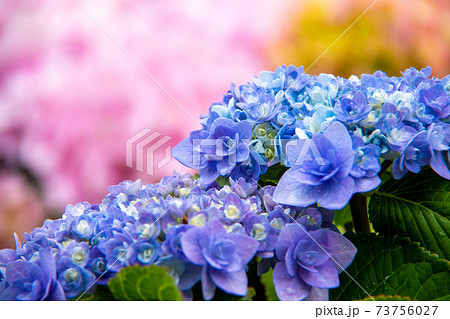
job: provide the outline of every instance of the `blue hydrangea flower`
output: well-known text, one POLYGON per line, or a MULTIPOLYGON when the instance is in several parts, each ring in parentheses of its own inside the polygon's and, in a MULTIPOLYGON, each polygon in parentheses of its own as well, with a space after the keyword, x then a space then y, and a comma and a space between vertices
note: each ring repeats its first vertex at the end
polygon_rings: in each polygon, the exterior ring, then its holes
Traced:
POLYGON ((396 86, 395 80, 387 76, 384 72, 376 71, 373 75, 369 74, 361 74, 361 88, 363 89, 367 96, 368 103, 375 109, 381 108, 384 102, 387 101, 389 94, 395 90, 396 86))
POLYGON ((242 177, 236 181, 230 178, 230 186, 218 187, 200 187, 200 181, 176 173, 170 178, 165 178, 157 185, 142 185, 138 182, 125 181, 113 187, 101 205, 82 204, 70 206, 60 220, 46 221, 43 227, 37 228, 25 236, 26 242, 22 245, 17 241, 16 250, 0 250, 0 294, 7 290, 9 296, 1 295, 7 299, 20 299, 21 290, 11 290, 8 279, 8 265, 21 260, 40 267, 42 251, 48 249, 57 260, 52 259, 55 269, 54 284, 60 287, 61 299, 73 298, 83 292, 92 293, 97 285, 104 285, 119 271, 124 267, 137 264, 143 266, 153 264, 166 268, 187 300, 192 298, 191 288, 201 279, 206 298, 212 298, 215 285, 228 292, 243 295, 247 290, 245 267, 249 260, 257 254, 264 258, 257 267, 260 274, 275 266, 274 251, 278 236, 284 227, 295 219, 309 229, 316 230, 327 226, 333 214, 322 213, 316 208, 307 209, 285 206, 274 202, 272 197, 274 188, 269 186, 259 195, 255 181, 247 181, 242 177), (192 251, 182 246, 184 236, 197 236, 202 239, 198 243, 206 261, 198 263, 192 255, 192 251), (263 200, 267 210, 262 209, 263 200), (189 191, 182 190, 188 186, 189 191))
POLYGON ((340 96, 333 109, 336 114, 338 120, 348 124, 354 124, 366 119, 372 109, 372 107, 367 101, 366 95, 363 92, 355 90, 346 93, 340 96))
POLYGON ((87 202, 81 202, 83 203, 78 203, 74 205, 70 204, 67 205, 65 209, 65 215, 70 215, 74 217, 77 217, 83 215, 85 210, 91 207, 91 205, 87 202))
POLYGON ((430 77, 432 72, 432 68, 428 66, 420 70, 420 71, 412 67, 402 72, 403 75, 402 82, 410 87, 415 88, 421 83, 425 81, 430 77))
MULTIPOLYGON (((357 250, 351 242, 336 232, 324 229, 309 232, 299 224, 289 224, 284 227, 278 239, 276 250, 276 256, 279 261, 275 266, 273 276, 273 280, 278 297, 282 300, 302 300, 308 297, 312 293, 312 288, 327 289, 335 288, 339 286, 339 279, 338 275, 352 262, 357 250)), ((324 292, 315 298, 325 298, 324 292)))
POLYGON ((285 84, 286 74, 285 76, 286 68, 283 64, 283 66, 277 67, 274 72, 268 71, 262 71, 259 76, 254 78, 254 84, 258 87, 267 90, 272 90, 277 91, 281 89, 285 84))
POLYGON ((162 250, 166 257, 161 258, 157 263, 157 265, 167 268, 177 283, 177 285, 182 292, 190 289, 200 280, 202 271, 202 266, 192 264, 185 255, 182 249, 181 243, 181 239, 188 230, 195 227, 191 225, 177 225, 167 229, 165 239, 162 245, 162 250))
POLYGON ((75 264, 68 258, 63 257, 59 259, 57 263, 58 281, 63 289, 67 299, 73 298, 86 291, 93 289, 93 285, 95 281, 95 277, 93 273, 86 269, 75 264))
POLYGON ((99 250, 98 246, 94 246, 90 251, 89 255, 89 259, 87 263, 86 268, 90 271, 96 276, 97 280, 97 284, 103 285, 108 283, 109 279, 113 276, 114 272, 110 271, 107 267, 107 262, 104 254, 99 250))
MULTIPOLYGON (((208 138, 214 122, 220 119, 227 119, 234 123, 248 120, 252 125, 253 134, 249 147, 260 154, 261 159, 271 165, 279 162, 288 167, 286 146, 290 139, 295 139, 295 129, 302 129, 309 136, 318 133, 323 133, 331 124, 337 120, 345 124, 350 132, 361 137, 365 144, 373 144, 381 148, 381 158, 395 160, 413 137, 419 132, 426 130, 428 126, 439 121, 448 122, 450 110, 450 87, 448 77, 443 79, 431 78, 431 67, 418 70, 411 68, 403 72, 403 77, 389 77, 379 70, 373 74, 363 74, 360 79, 354 75, 348 79, 326 74, 312 77, 303 73, 304 69, 291 66, 287 67, 283 65, 273 72, 264 71, 250 83, 237 87, 233 84, 220 103, 215 103, 211 106, 209 115, 203 117, 204 130, 192 133, 199 139, 208 138)), ((234 168, 234 179, 245 174, 255 179, 258 175, 258 167, 254 165, 256 157, 251 155, 249 159, 234 168)), ((216 168, 199 172, 211 181, 216 176, 230 176, 225 168, 219 175, 216 168)), ((444 168, 441 153, 432 153, 436 155, 431 162, 441 172, 444 168)))
POLYGON ((387 136, 387 140, 391 149, 395 151, 400 152, 404 149, 414 136, 418 133, 417 130, 410 126, 402 125, 400 125, 399 128, 395 128, 395 127, 390 130, 387 136))
POLYGON ((188 230, 196 226, 182 224, 184 225, 178 225, 168 228, 165 234, 165 239, 161 247, 164 254, 174 256, 181 259, 187 260, 183 252, 181 245, 181 239, 184 234, 188 230))
POLYGON ((335 122, 323 133, 314 134, 312 140, 306 139, 290 142, 288 146, 288 158, 291 168, 281 177, 274 194, 274 201, 288 205, 306 207, 315 203, 329 209, 341 209, 346 205, 355 191, 355 182, 350 173, 354 163, 355 153, 352 147, 352 141, 346 128, 340 122, 335 122))
POLYGON ((256 240, 245 235, 234 233, 228 234, 221 222, 213 220, 201 228, 196 227, 188 230, 181 239, 181 243, 182 249, 186 257, 194 264, 203 266, 201 275, 202 285, 202 290, 204 299, 209 300, 213 298, 216 285, 217 286, 228 293, 244 296, 247 292, 247 284, 248 280, 245 270, 245 266, 256 254, 259 244, 256 240))
POLYGON ((355 136, 352 137, 353 148, 355 151, 355 159, 350 175, 354 178, 355 184, 355 192, 364 192, 376 188, 381 183, 381 179, 377 176, 381 168, 380 162, 381 150, 377 145, 372 144, 366 145, 361 137, 355 136))
POLYGON ((396 158, 392 165, 392 169, 394 178, 398 179, 402 177, 409 171, 416 173, 420 172, 421 167, 430 163, 431 157, 431 153, 429 143, 427 139, 426 131, 421 131, 415 135, 403 149, 401 152, 400 156, 396 158))
POLYGON ((258 256, 262 258, 270 258, 274 256, 274 251, 276 243, 277 237, 277 233, 275 228, 271 226, 270 222, 267 216, 253 214, 246 219, 244 225, 246 231, 248 235, 255 239, 259 243, 258 252, 258 256))
POLYGON ((329 210, 322 207, 308 207, 302 211, 300 217, 294 221, 301 225, 308 231, 318 230, 322 228, 326 229, 330 229, 334 231, 339 232, 337 228, 333 223, 334 215, 334 211, 329 210))
POLYGON ((133 242, 132 246, 127 249, 127 253, 126 257, 127 259, 127 263, 131 265, 138 264, 142 266, 148 266, 152 264, 159 258, 160 254, 160 247, 157 241, 153 240, 138 240, 133 242))
MULTIPOLYGON (((263 201, 264 206, 267 213, 269 213, 269 220, 272 220, 274 218, 280 218, 284 220, 284 223, 289 223, 294 219, 303 211, 304 207, 298 207, 286 205, 282 205, 274 200, 273 196, 276 189, 276 187, 270 185, 263 187, 260 191, 260 195, 263 201)), ((282 228, 273 226, 278 229, 282 228)))
POLYGON ((42 229, 36 229, 30 234, 24 234, 26 240, 21 247, 19 246, 16 250, 19 256, 29 261, 33 262, 39 259, 41 249, 49 248, 53 251, 60 251, 61 244, 49 236, 45 232, 41 232, 42 229))
POLYGON ((293 123, 295 124, 285 124, 278 132, 274 140, 274 144, 275 154, 276 159, 285 166, 287 166, 287 161, 286 146, 289 141, 295 136, 295 131, 297 127, 296 124, 298 123, 293 123))
POLYGON ((307 86, 311 83, 311 79, 310 75, 304 73, 304 67, 302 66, 298 68, 292 65, 290 65, 286 70, 286 78, 284 88, 285 92, 285 96, 288 102, 293 106, 295 105, 296 107, 307 99, 307 95, 305 91, 309 87, 307 86))
POLYGON ((230 175, 232 179, 238 180, 242 178, 248 182, 252 181, 254 182, 259 180, 259 176, 267 172, 268 167, 267 162, 265 157, 261 155, 257 152, 251 149, 248 159, 238 165, 232 170, 230 175))
POLYGON ((130 223, 130 226, 127 226, 127 230, 131 236, 135 239, 141 239, 146 240, 155 239, 160 233, 160 225, 157 221, 157 217, 156 217, 151 209, 144 207, 139 208, 138 218, 132 223, 130 223))
POLYGON ((0 273, 4 279, 5 275, 4 273, 6 265, 7 264, 14 261, 15 261, 19 259, 19 255, 18 255, 16 250, 12 249, 4 249, 0 250, 0 273))
POLYGON ((231 189, 232 191, 242 198, 246 198, 256 193, 258 187, 257 180, 258 179, 251 179, 247 182, 245 178, 241 177, 235 180, 234 179, 230 177, 229 182, 230 180, 231 189))
POLYGON ((173 156, 186 165, 200 170, 200 178, 195 180, 188 174, 174 174, 153 185, 142 185, 141 181, 124 181, 108 188, 109 193, 98 206, 85 202, 67 206, 61 220, 46 220, 43 225, 26 234, 22 246, 16 237, 16 250, 0 250, 0 299, 16 300, 67 299, 75 296, 91 286, 107 284, 108 280, 125 266, 154 264, 167 268, 186 299, 193 299, 192 287, 201 279, 204 298, 212 299, 216 285, 228 293, 243 295, 247 289, 245 270, 247 262, 256 255, 263 257, 258 265, 258 275, 275 267, 274 278, 280 299, 327 300, 329 288, 337 285, 338 263, 345 268, 354 256, 354 248, 345 241, 332 223, 334 214, 330 209, 341 209, 354 193, 370 191, 379 185, 380 158, 394 161, 393 174, 398 179, 408 171, 417 172, 426 164, 444 178, 450 179, 450 122, 449 118, 450 76, 441 80, 431 76, 431 68, 406 70, 401 77, 388 77, 382 72, 347 79, 327 74, 312 77, 304 73, 303 67, 282 66, 271 72, 263 72, 250 83, 237 87, 233 83, 221 102, 212 104, 207 115, 201 117, 202 129, 194 132, 174 149, 173 156), (266 186, 258 191, 257 179, 276 163, 289 167, 276 186, 266 186), (219 186, 218 176, 228 177, 231 185, 219 186))
POLYGON ((39 251, 39 257, 36 263, 23 260, 16 260, 7 263, 5 269, 5 278, 0 285, 0 300, 7 300, 11 301, 16 300, 30 301, 41 300, 52 300, 57 301, 65 300, 65 295, 61 286, 56 279, 55 263, 50 248, 44 248, 39 251))
POLYGON ((69 260, 75 265, 83 267, 87 264, 89 257, 90 248, 86 242, 71 241, 59 252, 58 257, 59 259, 64 258, 69 260))
POLYGON ((277 206, 270 212, 267 218, 268 218, 271 227, 275 230, 277 234, 279 234, 285 225, 294 221, 293 217, 288 213, 291 213, 290 209, 284 209, 280 206, 277 206))
POLYGON ((291 94, 294 92, 299 92, 306 87, 310 80, 310 75, 304 73, 304 66, 297 67, 293 65, 288 66, 290 67, 285 68, 285 75, 284 90, 286 90, 286 95, 291 94))
POLYGON ((93 219, 90 215, 84 214, 73 220, 70 224, 70 233, 74 235, 75 235, 78 240, 83 240, 90 241, 95 233, 97 225, 97 221, 93 219))
POLYGON ((336 119, 336 115, 335 111, 331 108, 323 105, 318 105, 314 110, 309 113, 309 115, 304 117, 302 125, 304 126, 305 130, 311 133, 316 133, 325 131, 336 119))
POLYGON ((112 200, 116 203, 121 203, 127 205, 132 201, 136 199, 140 196, 145 195, 145 191, 141 190, 141 180, 133 181, 126 180, 122 182, 117 185, 115 185, 108 187, 109 194, 104 198, 104 204, 109 204, 112 200), (137 193, 140 192, 140 194, 137 193))
POLYGON ((190 174, 180 174, 175 170, 173 176, 165 176, 158 185, 157 189, 157 193, 163 196, 171 195, 175 197, 181 197, 189 195, 190 192, 195 189, 195 182, 191 178, 190 174))
POLYGON ((442 123, 437 122, 430 125, 427 130, 427 138, 430 146, 431 156, 430 165, 434 171, 443 177, 450 180, 450 171, 449 169, 450 165, 445 158, 444 154, 450 150, 450 124, 442 123))
POLYGON ((224 218, 234 223, 240 221, 249 211, 249 209, 243 200, 239 196, 234 193, 230 193, 226 195, 226 196, 223 202, 223 207, 224 218))
POLYGON ((128 234, 124 233, 114 233, 114 237, 101 241, 98 246, 101 252, 105 255, 107 263, 107 268, 114 272, 118 272, 122 268, 129 265, 127 261, 127 255, 128 249, 133 242, 132 238, 128 234))
POLYGON ((282 90, 276 95, 272 92, 267 92, 262 89, 257 90, 258 98, 254 103, 246 105, 246 109, 253 123, 260 123, 272 120, 278 113, 282 105, 283 99, 284 99, 282 90))
POLYGON ((203 267, 192 263, 188 261, 170 255, 160 259, 156 264, 157 266, 165 268, 173 279, 175 283, 180 290, 184 296, 184 300, 192 300, 192 295, 191 288, 201 279, 203 267))
POLYGON ((217 177, 229 174, 237 164, 244 162, 249 157, 249 152, 248 145, 251 139, 252 130, 251 125, 248 121, 243 121, 236 123, 231 120, 223 118, 219 118, 214 121, 210 128, 210 133, 206 131, 201 131, 193 132, 190 137, 185 139, 172 150, 172 156, 188 167, 200 169, 200 174, 203 180, 207 184, 211 184, 217 177))
POLYGON ((431 110, 431 113, 436 116, 437 119, 442 119, 447 118, 450 114, 450 97, 445 90, 441 84, 434 84, 433 86, 421 88, 419 85, 419 102, 422 103, 431 110))
POLYGON ((272 126, 277 130, 280 130, 284 125, 289 124, 287 125, 292 124, 295 120, 295 118, 291 109, 287 104, 283 103, 280 109, 276 115, 271 121, 272 126))

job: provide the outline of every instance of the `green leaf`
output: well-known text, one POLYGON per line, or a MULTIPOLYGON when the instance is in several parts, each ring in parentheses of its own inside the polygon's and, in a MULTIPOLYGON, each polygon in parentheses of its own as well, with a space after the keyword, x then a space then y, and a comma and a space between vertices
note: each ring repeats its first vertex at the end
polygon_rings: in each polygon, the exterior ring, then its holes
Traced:
POLYGON ((221 187, 219 188, 221 188, 225 186, 226 185, 230 186, 229 178, 228 177, 220 176, 216 179, 217 184, 221 187))
POLYGON ((408 239, 385 237, 381 235, 369 234, 360 234, 356 236, 353 232, 344 234, 359 249, 352 264, 340 276, 340 287, 330 290, 330 300, 358 300, 368 297, 367 293, 372 296, 385 295, 396 295, 410 298, 414 300, 450 300, 450 262, 437 258, 439 257, 426 251, 417 243, 413 243, 408 239))
MULTIPOLYGON (((216 287, 214 295, 214 297, 211 301, 251 301, 255 294, 255 292, 254 288, 250 287, 248 289, 247 293, 245 297, 230 294, 222 290, 218 287, 216 287)), ((202 285, 201 281, 198 281, 192 288, 193 300, 196 301, 204 301, 202 293, 202 285)))
POLYGON ((439 176, 429 168, 425 168, 418 174, 409 173, 399 180, 391 179, 385 182, 371 198, 369 206, 370 219, 376 232, 386 235, 409 237, 413 241, 417 241, 427 250, 438 255, 450 261, 450 225, 449 221, 450 211, 450 182, 439 176))
POLYGON ((348 203, 343 209, 336 211, 335 212, 333 223, 341 232, 345 232, 347 230, 352 230, 353 226, 352 225, 352 217, 350 207, 348 203))
POLYGON ((276 293, 275 288, 273 282, 273 269, 270 269, 270 271, 262 275, 261 274, 260 280, 263 285, 265 289, 265 296, 266 294, 267 301, 279 301, 279 299, 276 293))
POLYGON ((139 300, 148 301, 152 300, 163 301, 177 301, 182 300, 181 294, 174 282, 165 269, 153 265, 148 267, 144 267, 134 266, 123 268, 114 278, 109 281, 108 286, 114 296, 118 300, 139 300))
POLYGON ((383 295, 378 295, 380 296, 367 297, 362 300, 365 301, 374 301, 372 300, 379 301, 411 301, 411 298, 407 297, 398 296, 390 296, 392 295, 387 296, 383 295))
POLYGON ((281 177, 288 169, 289 168, 284 166, 279 163, 276 164, 271 166, 270 166, 265 174, 261 175, 259 179, 259 183, 263 186, 270 185, 277 185, 281 177))
POLYGON ((78 296, 70 300, 77 301, 113 301, 117 300, 113 295, 107 286, 101 285, 97 285, 94 293, 89 294, 87 293, 81 294, 78 296))

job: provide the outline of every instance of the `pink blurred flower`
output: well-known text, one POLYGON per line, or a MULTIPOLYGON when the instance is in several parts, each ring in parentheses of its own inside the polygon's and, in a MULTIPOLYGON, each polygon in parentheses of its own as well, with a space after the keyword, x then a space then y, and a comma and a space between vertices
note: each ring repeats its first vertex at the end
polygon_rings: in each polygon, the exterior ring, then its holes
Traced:
MULTIPOLYGON (((24 0, 20 1, 3 1, 0 6, 0 156, 26 167, 41 181, 46 207, 61 210, 65 204, 86 200, 96 202, 107 193, 107 186, 123 180, 140 178, 151 183, 175 169, 186 170, 173 160, 152 177, 125 166, 125 144, 127 139, 146 127, 172 137, 170 144, 175 145, 198 125, 188 116, 72 1, 48 0, 24 0)), ((228 89, 230 80, 239 83, 248 81, 268 64, 264 55, 265 46, 282 31, 279 21, 286 13, 294 1, 277 2, 269 0, 251 1, 149 1, 145 0, 89 1, 78 0, 80 4, 178 101, 184 106, 195 120, 207 111, 210 104, 221 99, 222 94, 228 89)), ((155 158, 164 158, 164 149, 155 158)))
POLYGON ((44 213, 43 208, 39 200, 36 191, 23 176, 15 174, 5 173, 0 173, 0 193, 2 197, 0 201, 0 248, 8 247, 13 248, 14 244, 13 232, 16 232, 23 241, 22 233, 30 231, 38 225, 44 220, 44 213))

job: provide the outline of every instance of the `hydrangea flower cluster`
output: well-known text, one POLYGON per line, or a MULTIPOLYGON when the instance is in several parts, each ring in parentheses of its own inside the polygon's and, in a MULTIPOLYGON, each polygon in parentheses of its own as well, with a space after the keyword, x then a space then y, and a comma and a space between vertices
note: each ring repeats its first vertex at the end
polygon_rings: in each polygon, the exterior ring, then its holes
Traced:
POLYGON ((346 205, 353 194, 374 190, 382 182, 377 175, 380 171, 382 161, 393 161, 393 175, 397 180, 409 172, 418 173, 423 165, 430 165, 435 172, 446 179, 450 179, 449 163, 450 135, 450 75, 442 79, 431 77, 431 67, 418 70, 412 67, 404 72, 402 77, 389 77, 381 71, 347 79, 328 74, 313 76, 304 73, 304 67, 283 66, 272 72, 264 71, 251 82, 238 87, 233 84, 220 103, 214 103, 210 108, 209 114, 201 119, 203 127, 181 142, 173 151, 173 156, 186 166, 200 169, 200 175, 208 185, 220 176, 258 180, 259 176, 267 171, 268 166, 278 163, 290 168, 282 177, 273 196, 280 203, 295 206, 306 206, 316 203, 328 209, 341 209, 346 205))
POLYGON ((258 273, 262 274, 274 267, 274 283, 281 300, 324 299, 328 298, 328 289, 339 286, 338 274, 353 261, 356 250, 352 243, 340 234, 332 223, 334 213, 327 209, 315 207, 303 208, 280 205, 273 200, 274 186, 267 186, 258 190, 256 183, 240 178, 223 187, 212 185, 205 187, 201 179, 194 179, 188 174, 176 174, 162 178, 160 183, 153 185, 141 185, 140 181, 125 181, 109 188, 109 193, 100 204, 92 205, 86 202, 68 205, 61 219, 45 221, 43 225, 25 236, 25 242, 20 244, 16 237, 16 250, 8 249, 0 250, 0 300, 62 300, 75 298, 81 294, 94 292, 97 285, 104 285, 124 267, 135 265, 145 266, 154 264, 167 269, 186 299, 192 299, 192 288, 200 280, 204 299, 209 300, 213 298, 217 287, 229 294, 244 296, 248 289, 247 271, 249 261, 259 257, 258 273))
POLYGON ((379 186, 382 161, 393 161, 392 170, 395 178, 402 178, 407 171, 418 173, 423 165, 429 165, 442 177, 450 179, 449 163, 450 137, 450 75, 442 79, 430 78, 431 68, 406 70, 401 77, 388 77, 382 72, 345 79, 326 74, 311 76, 304 74, 303 68, 281 66, 273 72, 263 72, 250 83, 237 87, 233 84, 221 103, 212 104, 209 115, 202 118, 203 129, 194 132, 173 149, 173 156, 186 166, 200 170, 200 177, 196 179, 187 174, 167 176, 155 185, 141 185, 140 181, 125 181, 109 188, 109 193, 100 204, 92 205, 86 202, 68 206, 61 219, 48 221, 25 236, 25 242, 21 245, 16 237, 16 250, 6 249, 0 251, 0 300, 66 300, 94 291, 98 285, 104 285, 124 267, 154 265, 165 267, 186 299, 194 299, 193 288, 199 283, 204 300, 213 300, 217 288, 229 294, 245 296, 248 290, 247 270, 257 263, 257 274, 261 275, 273 268, 273 284, 280 300, 328 300, 328 289, 339 287, 339 274, 351 264, 356 253, 356 247, 333 226, 334 210, 343 208, 355 193, 369 192, 379 186), (272 165, 278 164, 287 167, 275 186, 259 186, 261 174, 273 173, 272 165))

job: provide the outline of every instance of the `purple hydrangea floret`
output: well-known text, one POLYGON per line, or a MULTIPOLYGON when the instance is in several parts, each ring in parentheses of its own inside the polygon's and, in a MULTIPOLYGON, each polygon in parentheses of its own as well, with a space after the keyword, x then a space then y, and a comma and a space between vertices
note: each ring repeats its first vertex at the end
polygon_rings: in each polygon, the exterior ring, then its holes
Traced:
POLYGON ((56 271, 55 264, 50 247, 40 249, 38 253, 38 262, 32 262, 19 259, 6 263, 4 272, 5 276, 3 281, 0 282, 0 300, 8 301, 9 300, 36 301, 43 300, 60 301, 66 298, 62 288, 56 277, 56 271))
POLYGON ((251 124, 247 121, 243 121, 236 123, 229 119, 225 118, 219 118, 214 120, 208 130, 204 130, 193 132, 190 137, 185 139, 173 149, 172 156, 185 165, 192 168, 200 169, 200 173, 204 182, 208 184, 212 183, 220 176, 229 175, 236 165, 245 161, 249 156, 249 152, 248 145, 251 139, 251 124))
POLYGON ((247 276, 245 270, 245 266, 255 255, 259 246, 258 242, 252 238, 241 234, 233 233, 229 234, 218 220, 207 223, 203 228, 193 228, 187 231, 181 240, 182 249, 186 257, 194 264, 203 266, 201 275, 203 296, 207 301, 213 298, 216 286, 229 293, 244 296, 247 292, 247 276))
POLYGON ((359 178, 350 174, 354 165, 355 153, 352 147, 352 140, 345 126, 339 122, 335 122, 322 133, 313 134, 312 139, 294 140, 287 145, 288 153, 288 160, 291 167, 281 178, 274 192, 274 201, 288 205, 306 207, 315 203, 329 209, 341 209, 346 205, 353 194, 358 191, 369 191, 377 187, 381 181, 377 178, 373 179, 368 178, 362 183, 355 183, 359 178), (307 142, 310 146, 304 146, 307 142))
MULTIPOLYGON (((275 266, 273 274, 274 285, 278 296, 281 300, 302 300, 309 296, 313 288, 316 289, 331 289, 339 286, 339 279, 338 275, 352 262, 357 250, 350 241, 336 232, 330 230, 324 229, 313 231, 308 231, 302 226, 298 224, 289 224, 283 228, 278 240, 276 250, 276 256, 279 261, 275 266)), ((326 294, 321 294, 324 298, 326 294)))

